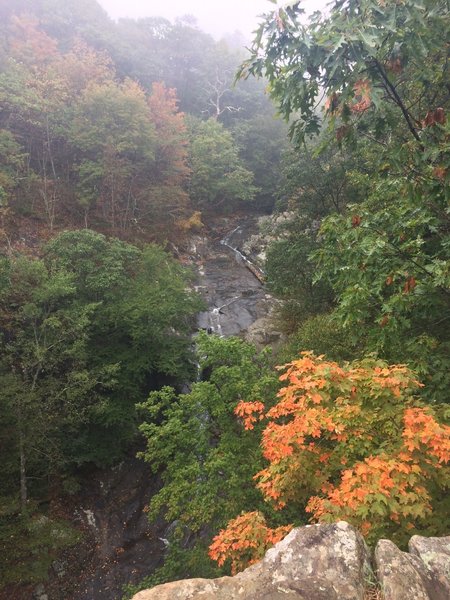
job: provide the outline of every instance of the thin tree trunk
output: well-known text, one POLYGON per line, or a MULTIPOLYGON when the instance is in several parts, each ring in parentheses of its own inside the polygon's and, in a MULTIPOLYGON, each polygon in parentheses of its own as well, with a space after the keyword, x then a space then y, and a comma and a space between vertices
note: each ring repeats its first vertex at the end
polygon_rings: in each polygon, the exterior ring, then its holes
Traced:
MULTIPOLYGON (((18 418, 19 440, 20 475, 20 491, 21 509, 23 513, 26 509, 28 495, 26 469, 26 463, 25 440, 23 426, 23 419, 22 408, 19 403, 18 410, 18 418)), ((31 388, 31 392, 34 392, 41 369, 41 365, 38 365, 33 377, 31 388)))
POLYGON ((27 492, 26 463, 26 458, 24 446, 24 438, 22 426, 22 418, 21 411, 19 408, 19 444, 20 466, 20 489, 21 511, 24 512, 26 508, 28 495, 27 492))

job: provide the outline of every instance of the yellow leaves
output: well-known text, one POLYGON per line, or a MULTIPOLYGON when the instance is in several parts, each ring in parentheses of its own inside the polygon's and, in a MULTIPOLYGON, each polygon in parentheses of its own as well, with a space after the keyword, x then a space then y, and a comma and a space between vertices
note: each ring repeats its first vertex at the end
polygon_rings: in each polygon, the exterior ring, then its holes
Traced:
POLYGON ((181 232, 186 233, 194 231, 195 232, 199 231, 205 227, 201 219, 202 215, 201 211, 194 211, 190 216, 186 218, 177 220, 176 225, 181 232))

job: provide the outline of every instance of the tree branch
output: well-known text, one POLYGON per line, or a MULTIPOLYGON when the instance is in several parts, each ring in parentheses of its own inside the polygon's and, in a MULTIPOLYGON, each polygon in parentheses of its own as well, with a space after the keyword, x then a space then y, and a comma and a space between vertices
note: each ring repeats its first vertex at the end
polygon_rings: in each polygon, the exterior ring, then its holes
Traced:
POLYGON ((419 135, 414 125, 410 114, 406 108, 395 87, 389 79, 384 69, 378 60, 374 59, 374 64, 380 75, 388 90, 395 102, 399 107, 402 112, 407 124, 410 131, 414 137, 419 143, 421 148, 424 149, 424 147, 422 143, 419 135))

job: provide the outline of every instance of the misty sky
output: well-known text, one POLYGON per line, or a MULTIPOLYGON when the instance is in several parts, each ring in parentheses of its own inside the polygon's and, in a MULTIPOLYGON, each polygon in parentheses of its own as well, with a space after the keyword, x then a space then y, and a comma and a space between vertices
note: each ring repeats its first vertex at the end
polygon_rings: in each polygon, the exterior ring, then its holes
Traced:
MULTIPOLYGON (((267 0, 97 0, 113 19, 124 17, 139 18, 149 16, 161 16, 172 20, 176 17, 191 14, 197 17, 200 28, 217 37, 239 30, 248 38, 258 23, 257 16, 262 13, 272 11, 275 5, 267 0)), ((303 4, 305 9, 309 12, 322 7, 326 4, 326 0, 305 0, 303 4)), ((282 0, 279 4, 283 4, 282 0)))

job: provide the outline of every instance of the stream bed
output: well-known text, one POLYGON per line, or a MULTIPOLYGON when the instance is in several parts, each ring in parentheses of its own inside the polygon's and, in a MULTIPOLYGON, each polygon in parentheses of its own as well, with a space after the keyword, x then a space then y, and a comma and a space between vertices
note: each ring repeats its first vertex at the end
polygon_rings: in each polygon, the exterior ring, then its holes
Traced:
MULTIPOLYGON (((67 557, 68 569, 74 564, 78 566, 68 579, 64 576, 53 577, 47 591, 49 600, 121 600, 123 584, 136 584, 162 564, 168 524, 162 521, 150 524, 146 518, 145 507, 159 486, 158 480, 143 461, 136 459, 134 450, 129 458, 113 469, 92 473, 85 485, 86 492, 81 496, 74 518, 86 531, 86 542, 78 557, 67 557)), ((197 289, 206 301, 209 308, 198 316, 198 328, 221 336, 242 335, 257 321, 265 318, 275 303, 263 286, 263 273, 242 250, 245 240, 257 230, 256 217, 245 217, 237 224, 231 220, 222 222, 218 233, 193 238, 188 258, 198 272, 197 289)))
POLYGON ((257 320, 267 315, 274 304, 274 300, 266 291, 262 282, 264 274, 251 258, 246 256, 242 249, 245 241, 256 229, 255 219, 248 218, 219 240, 212 241, 201 237, 195 248, 197 253, 198 282, 197 289, 208 304, 208 310, 199 314, 198 327, 218 335, 229 336, 242 334, 257 320))

